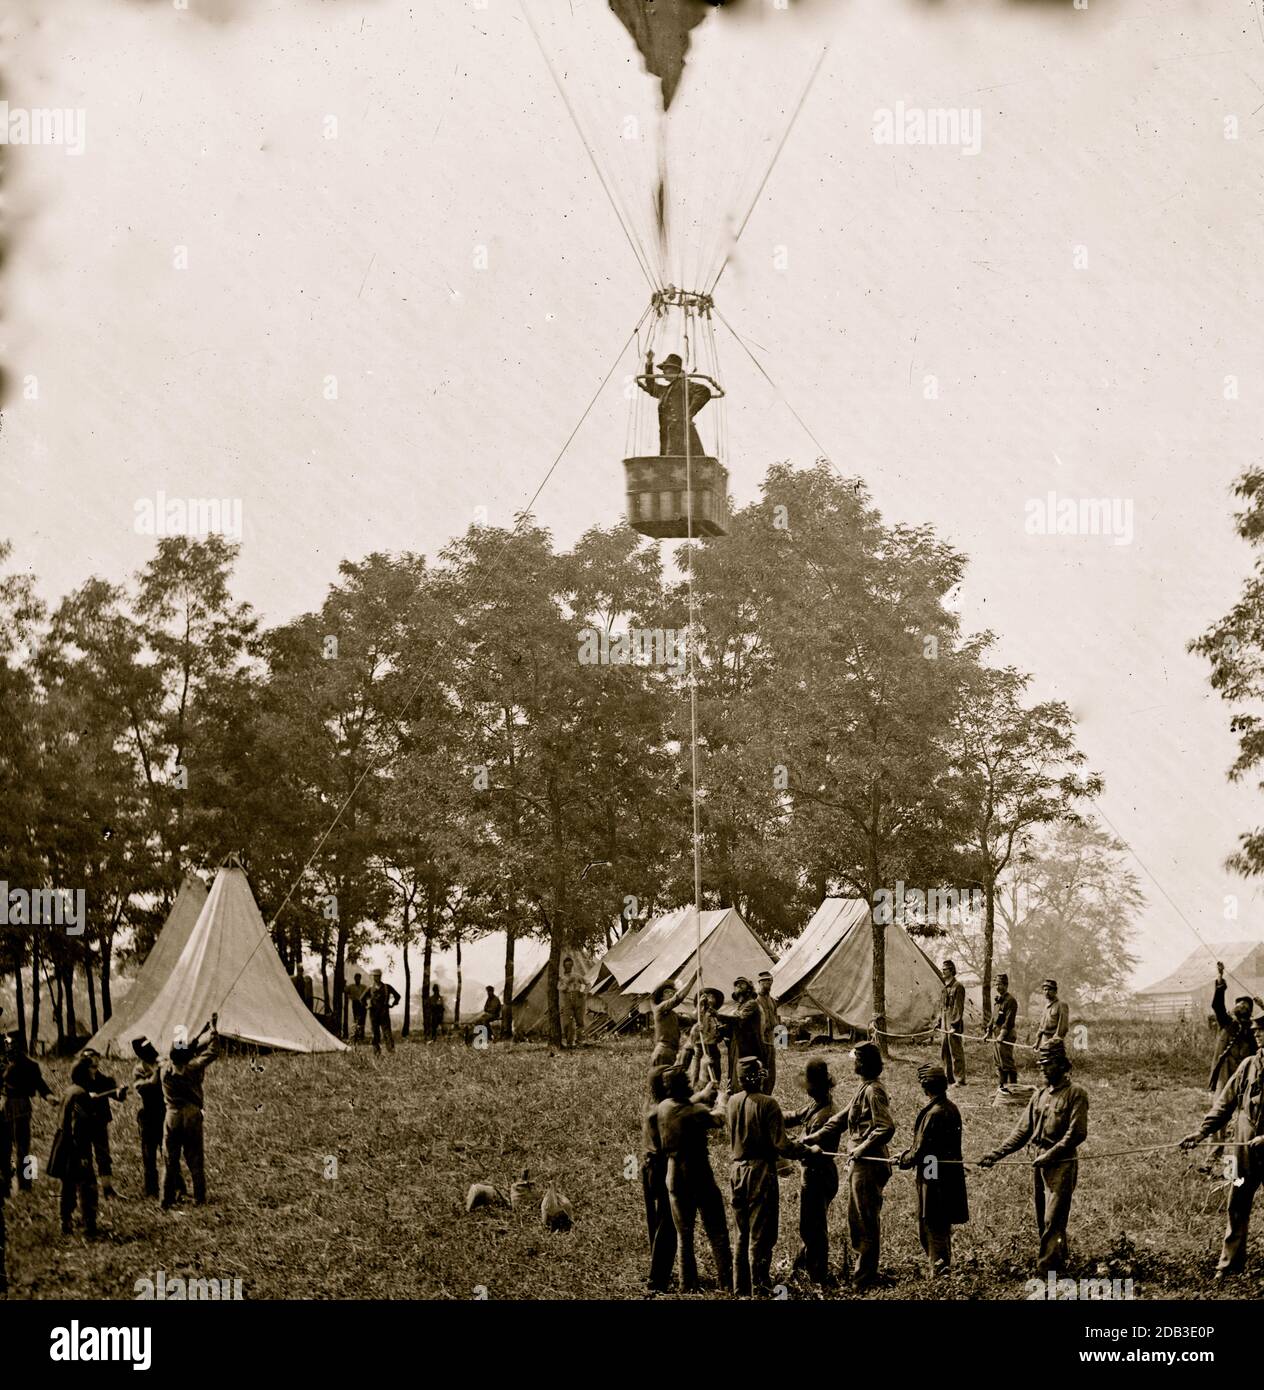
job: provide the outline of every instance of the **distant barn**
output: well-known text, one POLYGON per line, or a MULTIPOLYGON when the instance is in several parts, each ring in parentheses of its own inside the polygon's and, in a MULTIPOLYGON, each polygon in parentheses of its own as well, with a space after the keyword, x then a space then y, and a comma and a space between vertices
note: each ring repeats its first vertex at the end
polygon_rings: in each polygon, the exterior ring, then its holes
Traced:
POLYGON ((1137 993, 1135 997, 1140 1012, 1149 1017, 1160 1018, 1201 1020, 1210 1015, 1217 960, 1224 963, 1228 982, 1227 1005, 1231 1010, 1233 1001, 1239 995, 1248 993, 1264 998, 1264 941, 1250 940, 1216 943, 1195 951, 1171 974, 1137 993))

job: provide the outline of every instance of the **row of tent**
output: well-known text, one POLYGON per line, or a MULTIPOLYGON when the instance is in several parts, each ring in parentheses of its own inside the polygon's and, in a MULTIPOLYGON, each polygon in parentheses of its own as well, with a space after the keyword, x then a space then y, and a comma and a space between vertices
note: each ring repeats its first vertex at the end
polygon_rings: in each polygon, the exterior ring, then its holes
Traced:
MULTIPOLYGON (((325 1029, 301 1001, 275 949, 242 867, 232 858, 218 870, 209 892, 198 876, 187 874, 162 930, 130 990, 89 1044, 105 1055, 128 1055, 133 1040, 145 1035, 164 1051, 181 1027, 191 1036, 217 1011, 221 1035, 261 1047, 307 1053, 344 1050, 345 1045, 325 1029)), ((698 978, 728 995, 734 978, 771 971, 774 994, 787 1021, 827 1018, 843 1028, 866 1029, 872 1014, 872 944, 867 904, 858 898, 826 898, 787 953, 777 962, 734 907, 697 912, 691 907, 673 910, 627 932, 598 960, 582 952, 571 953, 589 983, 589 1025, 601 1029, 624 1027, 635 1011, 644 1012, 655 989, 669 981, 695 986, 698 978)), ((888 1028, 894 1033, 915 1032, 934 1022, 943 988, 937 968, 897 922, 886 927, 885 982, 888 1028)), ((542 946, 527 946, 513 996, 514 1034, 528 1037, 548 1031, 548 953, 542 946)))
MULTIPOLYGON (((590 980, 589 1025, 595 1029, 622 1028, 636 1011, 645 1012, 656 988, 669 981, 696 987, 700 962, 702 982, 729 995, 733 980, 741 975, 753 981, 764 970, 772 974, 772 993, 786 1022, 826 1019, 844 1029, 866 1031, 873 1015, 872 937, 868 905, 860 898, 826 898, 785 955, 777 962, 735 908, 704 910, 700 917, 691 906, 669 912, 625 933, 598 961, 578 957, 590 980)), ((913 1033, 931 1026, 939 1012, 943 981, 935 965, 899 923, 890 923, 885 933, 885 990, 887 1029, 893 1033, 913 1033)), ((514 991, 514 1032, 522 1037, 545 1031, 548 1004, 546 956, 514 991)))

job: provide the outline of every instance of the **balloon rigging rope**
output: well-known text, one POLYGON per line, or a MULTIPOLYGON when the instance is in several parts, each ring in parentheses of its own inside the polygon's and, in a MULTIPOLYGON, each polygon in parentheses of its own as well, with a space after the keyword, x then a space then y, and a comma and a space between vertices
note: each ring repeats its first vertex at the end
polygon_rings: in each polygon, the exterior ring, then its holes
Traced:
MULTIPOLYGON (((530 515, 533 508, 630 346, 634 343, 646 319, 653 310, 648 307, 621 347, 588 403, 525 506, 519 510, 516 523, 471 598, 471 602, 477 601, 500 566, 510 546, 530 515)), ((308 857, 273 916, 269 927, 248 955, 222 997, 216 1013, 222 1008, 256 953, 265 942, 269 942, 280 916, 347 809, 368 777, 391 758, 378 756, 368 762, 308 857)), ((431 656, 407 698, 395 715, 396 720, 402 719, 423 688, 437 659, 444 649, 443 640, 435 642, 431 656)))
POLYGON ((630 246, 652 290, 662 289, 652 270, 650 261, 634 231, 628 216, 607 179, 595 152, 578 118, 576 111, 546 50, 524 0, 520 0, 520 8, 563 103, 569 115, 630 246))
POLYGON ((737 242, 742 235, 788 140, 829 51, 828 43, 823 48, 812 70, 764 175, 739 226, 723 262, 710 285, 708 293, 712 295, 729 262, 737 242))

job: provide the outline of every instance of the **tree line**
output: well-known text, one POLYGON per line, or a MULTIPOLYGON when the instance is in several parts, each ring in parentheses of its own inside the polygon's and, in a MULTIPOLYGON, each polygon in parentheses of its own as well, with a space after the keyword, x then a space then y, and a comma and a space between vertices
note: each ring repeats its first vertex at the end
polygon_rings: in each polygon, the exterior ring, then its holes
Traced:
MULTIPOLYGON (((74 983, 84 980, 92 1030, 110 1013, 115 956, 143 959, 188 867, 208 868, 239 852, 287 967, 314 952, 335 1019, 342 1016, 343 968, 377 938, 402 950, 410 993, 414 952, 428 993, 433 955, 495 929, 506 932, 506 1005, 512 1002, 515 944, 527 937, 548 941, 551 987, 565 951, 608 944, 612 928, 693 899, 689 682, 696 681, 704 906, 734 905, 773 948, 793 937, 827 892, 874 897, 898 884, 977 891, 984 905, 969 950, 989 998, 1000 918, 1014 948, 1006 886, 1049 826, 1101 837, 1082 810, 1102 784, 1086 767, 1066 705, 1028 699, 1029 675, 991 662, 992 633, 964 634, 954 608, 967 560, 928 527, 884 523, 859 479, 841 479, 823 462, 808 470, 772 465, 754 502, 734 514, 730 536, 695 547, 692 670, 678 659, 691 624, 687 585, 658 549, 625 526, 591 529, 565 551, 527 514, 511 529, 473 525, 434 556, 377 553, 342 564, 319 609, 272 627, 232 594, 236 545, 219 536, 161 538, 145 569, 123 586, 94 577, 46 611, 28 574, 0 575, 0 763, 10 794, 0 806, 0 847, 9 885, 84 889, 89 916, 82 936, 39 925, 0 928, 0 972, 14 975, 20 1026, 37 1032, 43 980, 59 1037, 78 1032, 74 983), (38 983, 25 1000, 22 970, 38 983)), ((885 928, 873 922, 874 1016, 885 1013, 885 928)), ((1103 849, 1114 876, 1120 923, 1137 909, 1135 885, 1103 849)), ((1112 984, 1118 970, 1107 960, 1093 986, 1112 984)), ((549 1024, 560 1033, 555 987, 549 1024)))

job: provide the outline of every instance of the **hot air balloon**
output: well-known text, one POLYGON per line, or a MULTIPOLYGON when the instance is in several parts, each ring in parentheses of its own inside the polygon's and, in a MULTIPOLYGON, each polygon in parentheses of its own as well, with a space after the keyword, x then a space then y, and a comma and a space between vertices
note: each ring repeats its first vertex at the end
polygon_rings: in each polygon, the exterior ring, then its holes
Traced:
POLYGON ((716 341, 716 289, 823 58, 814 30, 787 6, 772 6, 758 0, 571 0, 523 0, 524 11, 649 289, 651 298, 635 333, 638 357, 623 466, 628 523, 640 533, 660 539, 725 536, 729 519, 725 396, 716 341))

